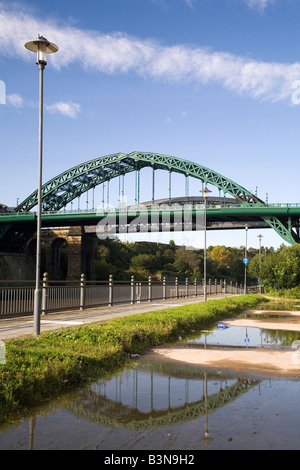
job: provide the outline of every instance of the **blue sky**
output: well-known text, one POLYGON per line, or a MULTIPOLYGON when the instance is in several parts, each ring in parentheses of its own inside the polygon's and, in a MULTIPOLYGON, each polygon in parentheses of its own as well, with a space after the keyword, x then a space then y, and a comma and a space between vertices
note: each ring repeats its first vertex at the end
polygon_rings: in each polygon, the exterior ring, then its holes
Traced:
MULTIPOLYGON (((34 55, 24 48, 24 43, 41 34, 59 46, 59 51, 48 58, 44 87, 44 155, 43 182, 47 181, 61 172, 84 161, 116 152, 140 151, 162 153, 197 162, 226 176, 271 202, 300 202, 298 192, 300 133, 300 89, 299 32, 300 2, 296 0, 91 0, 81 1, 53 0, 47 5, 35 1, 5 2, 0 1, 0 91, 0 154, 1 162, 0 185, 0 202, 12 206, 26 198, 37 186, 38 130, 38 72, 34 55), (5 104, 3 97, 3 84, 5 84, 5 104)), ((210 232, 207 244, 244 245, 244 232, 210 232)), ((263 245, 278 247, 283 241, 269 229, 263 232, 263 245)), ((168 176, 160 174, 156 197, 168 196, 168 176)), ((184 195, 183 180, 174 176, 173 195, 184 195)), ((145 175, 141 200, 151 200, 151 190, 145 175)), ((249 245, 258 246, 257 231, 249 231, 249 245)), ((201 235, 192 234, 189 243, 201 246, 201 235)), ((102 192, 101 187, 95 192, 96 203, 101 204, 102 192)), ((190 194, 197 194, 200 188, 191 181, 190 194)), ((128 179, 126 194, 130 194, 131 183, 128 179)), ((87 205, 81 201, 82 209, 87 205)))

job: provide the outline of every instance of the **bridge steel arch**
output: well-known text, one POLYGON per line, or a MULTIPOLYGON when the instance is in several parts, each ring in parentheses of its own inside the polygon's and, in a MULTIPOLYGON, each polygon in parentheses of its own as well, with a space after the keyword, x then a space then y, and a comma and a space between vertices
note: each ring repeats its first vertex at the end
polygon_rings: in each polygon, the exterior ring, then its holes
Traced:
MULTIPOLYGON (((242 204, 246 206, 252 206, 256 204, 265 205, 263 201, 246 189, 233 181, 215 171, 196 163, 163 154, 139 152, 133 152, 129 154, 117 153, 97 158, 78 165, 62 173, 49 181, 42 186, 42 203, 43 211, 58 211, 85 192, 99 185, 116 177, 147 167, 151 167, 155 170, 159 169, 171 172, 175 172, 198 179, 204 183, 212 185, 235 198, 242 204)), ((286 241, 292 245, 300 242, 297 236, 288 225, 281 221, 276 217, 263 217, 264 221, 272 228, 286 241)), ((37 189, 19 205, 14 212, 29 212, 38 202, 38 194, 37 189)))
POLYGON ((256 386, 260 382, 257 380, 239 380, 223 389, 218 392, 207 397, 206 402, 204 397, 200 400, 193 403, 186 403, 176 408, 168 408, 164 410, 153 410, 149 412, 142 412, 124 405, 120 402, 115 402, 103 395, 91 393, 88 397, 83 396, 84 400, 66 405, 64 409, 79 418, 104 426, 116 429, 122 427, 135 431, 161 427, 171 426, 187 422, 212 413, 232 402, 256 386), (113 417, 111 410, 117 410, 113 417), (109 410, 108 414, 104 411, 109 410))

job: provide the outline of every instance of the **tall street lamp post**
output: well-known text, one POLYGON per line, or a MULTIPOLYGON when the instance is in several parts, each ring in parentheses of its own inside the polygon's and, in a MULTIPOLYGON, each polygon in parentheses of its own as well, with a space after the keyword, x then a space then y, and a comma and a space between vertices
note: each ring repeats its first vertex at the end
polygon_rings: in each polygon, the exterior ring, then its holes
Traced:
POLYGON ((202 193, 204 197, 204 275, 204 286, 203 284, 204 292, 204 301, 207 301, 207 288, 206 284, 207 284, 206 280, 207 274, 207 269, 206 250, 206 238, 207 218, 207 197, 210 192, 211 194, 211 192, 206 186, 204 189, 199 192, 202 193))
POLYGON ((245 253, 244 266, 245 264, 244 273, 244 293, 246 296, 247 292, 247 265, 248 261, 247 254, 247 242, 248 228, 249 228, 247 224, 245 226, 246 237, 245 246, 245 253))
POLYGON ((36 63, 39 68, 39 153, 38 176, 38 199, 37 222, 37 236, 36 259, 36 280, 34 296, 34 333, 37 337, 40 333, 41 298, 41 223, 42 201, 42 162, 43 140, 43 73, 44 69, 47 64, 46 59, 46 54, 54 53, 58 51, 58 47, 54 44, 50 42, 42 36, 38 35, 36 39, 25 44, 25 48, 33 52, 37 53, 37 59, 36 63))
POLYGON ((262 292, 261 275, 261 240, 263 236, 260 234, 259 236, 258 234, 259 242, 259 283, 260 293, 262 292))

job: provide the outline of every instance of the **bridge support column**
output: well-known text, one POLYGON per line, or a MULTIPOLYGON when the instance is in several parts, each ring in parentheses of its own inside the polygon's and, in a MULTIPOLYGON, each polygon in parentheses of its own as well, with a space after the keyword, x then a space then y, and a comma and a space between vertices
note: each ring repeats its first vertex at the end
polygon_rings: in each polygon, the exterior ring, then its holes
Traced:
POLYGON ((87 280, 95 280, 95 247, 96 233, 86 233, 83 226, 82 228, 81 249, 81 273, 85 273, 87 280))
POLYGON ((68 280, 78 280, 83 272, 86 276, 87 280, 95 279, 95 254, 94 252, 96 235, 92 233, 85 233, 84 228, 78 227, 72 227, 65 229, 42 230, 42 240, 45 246, 46 250, 45 270, 50 273, 50 280, 62 280, 66 278, 68 280), (64 253, 61 252, 64 246, 64 253))
POLYGON ((82 273, 84 273, 87 280, 95 279, 95 239, 96 235, 92 233, 85 233, 84 227, 74 227, 69 229, 68 237, 67 237, 69 249, 68 250, 68 268, 67 279, 79 279, 82 273))
POLYGON ((82 235, 80 227, 74 227, 69 229, 69 232, 67 236, 68 246, 68 261, 67 280, 76 280, 80 279, 80 277, 83 271, 82 270, 81 256, 82 246, 82 235))

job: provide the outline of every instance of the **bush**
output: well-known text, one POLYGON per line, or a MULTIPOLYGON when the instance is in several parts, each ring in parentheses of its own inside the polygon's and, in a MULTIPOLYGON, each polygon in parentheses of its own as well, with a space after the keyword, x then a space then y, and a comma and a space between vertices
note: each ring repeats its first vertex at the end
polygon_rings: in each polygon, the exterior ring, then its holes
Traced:
POLYGON ((273 297, 279 297, 287 299, 300 299, 300 286, 298 286, 293 288, 287 289, 267 289, 267 294, 273 297))

